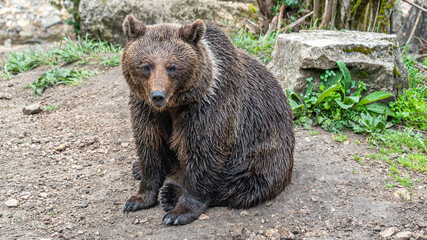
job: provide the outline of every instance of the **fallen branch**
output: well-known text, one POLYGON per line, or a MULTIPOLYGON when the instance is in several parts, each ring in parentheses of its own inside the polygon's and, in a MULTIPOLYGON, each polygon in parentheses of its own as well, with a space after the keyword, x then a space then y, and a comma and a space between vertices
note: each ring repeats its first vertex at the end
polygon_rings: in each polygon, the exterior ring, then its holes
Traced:
POLYGON ((419 55, 415 57, 415 61, 416 60, 427 57, 427 54, 422 54, 424 55, 419 55))
POLYGON ((266 40, 274 28, 274 24, 277 23, 278 18, 277 14, 276 16, 274 16, 270 24, 266 34, 265 35, 264 40, 266 40))
POLYGON ((311 11, 311 12, 305 15, 294 22, 288 25, 279 31, 285 31, 296 26, 297 25, 303 22, 305 19, 313 14, 313 11, 311 11))
POLYGON ((408 4, 413 6, 417 8, 422 11, 427 12, 427 9, 423 8, 425 6, 420 6, 411 2, 410 2, 407 0, 402 0, 403 2, 408 3, 408 4))
POLYGON ((280 31, 282 19, 283 19, 283 14, 287 6, 286 4, 282 4, 279 11, 278 23, 277 26, 276 31, 280 31))

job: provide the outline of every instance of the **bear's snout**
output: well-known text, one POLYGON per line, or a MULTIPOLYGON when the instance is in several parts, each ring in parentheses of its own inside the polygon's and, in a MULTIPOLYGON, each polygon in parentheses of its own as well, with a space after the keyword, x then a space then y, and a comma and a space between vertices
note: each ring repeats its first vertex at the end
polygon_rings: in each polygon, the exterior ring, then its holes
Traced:
POLYGON ((166 95, 164 91, 156 90, 151 92, 150 97, 153 104, 155 106, 159 108, 163 107, 166 103, 166 95))

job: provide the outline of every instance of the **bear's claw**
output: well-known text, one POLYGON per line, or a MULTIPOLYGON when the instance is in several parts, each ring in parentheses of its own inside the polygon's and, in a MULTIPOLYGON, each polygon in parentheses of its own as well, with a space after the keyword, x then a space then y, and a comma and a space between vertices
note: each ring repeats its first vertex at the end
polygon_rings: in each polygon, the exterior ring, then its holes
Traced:
POLYGON ((163 223, 166 225, 183 225, 188 224, 192 222, 198 218, 198 215, 194 213, 190 212, 178 214, 172 213, 172 211, 168 211, 163 218, 163 223))
POLYGON ((141 180, 141 164, 139 160, 138 160, 134 162, 132 167, 132 171, 133 175, 136 180, 141 180))
POLYGON ((151 199, 145 195, 141 195, 137 194, 137 195, 132 196, 126 203, 123 209, 124 214, 125 213, 129 212, 133 212, 137 211, 141 209, 145 209, 153 207, 157 205, 157 200, 155 199, 151 199))
POLYGON ((160 201, 164 210, 164 211, 168 212, 174 208, 175 207, 182 192, 182 187, 179 185, 175 183, 167 183, 160 191, 160 201))

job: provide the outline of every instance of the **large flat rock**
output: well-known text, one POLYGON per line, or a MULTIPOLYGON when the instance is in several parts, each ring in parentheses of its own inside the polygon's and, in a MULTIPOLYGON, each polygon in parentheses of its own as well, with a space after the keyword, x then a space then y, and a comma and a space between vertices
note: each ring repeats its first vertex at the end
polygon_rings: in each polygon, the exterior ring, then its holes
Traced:
POLYGON ((192 21, 199 19, 221 26, 234 23, 247 24, 247 19, 251 19, 256 18, 255 13, 251 12, 248 3, 229 1, 195 0, 158 0, 154 1, 150 0, 81 0, 79 7, 81 20, 81 29, 84 34, 88 33, 105 40, 116 43, 124 44, 125 40, 122 30, 122 24, 126 15, 131 13, 138 19, 146 24, 173 23, 180 23, 192 21))
POLYGON ((336 62, 338 60, 344 62, 349 69, 353 80, 366 82, 367 90, 365 94, 375 91, 387 91, 395 95, 408 85, 408 71, 403 62, 402 55, 397 44, 396 36, 378 33, 351 31, 322 31, 314 30, 312 31, 303 31, 298 33, 282 34, 278 36, 275 48, 272 54, 272 59, 269 67, 284 89, 290 88, 299 93, 304 93, 308 85, 306 79, 310 77, 314 78, 315 82, 320 83, 319 75, 328 69, 335 69, 339 71, 336 62))

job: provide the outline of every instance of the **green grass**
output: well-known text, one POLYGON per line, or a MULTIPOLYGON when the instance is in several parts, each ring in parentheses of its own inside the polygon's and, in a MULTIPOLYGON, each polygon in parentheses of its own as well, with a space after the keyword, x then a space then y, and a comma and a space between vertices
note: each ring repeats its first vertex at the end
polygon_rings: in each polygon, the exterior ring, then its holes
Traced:
POLYGON ((353 157, 353 161, 354 160, 358 162, 362 165, 366 165, 365 164, 360 156, 356 155, 354 155, 353 157))
POLYGON ((342 133, 340 133, 332 135, 332 138, 333 140, 341 143, 347 140, 348 140, 348 136, 342 133))
POLYGON ((54 105, 48 105, 44 107, 42 107, 43 112, 44 111, 53 111, 58 107, 54 105))
MULTIPOLYGON (((370 154, 365 156, 367 158, 388 163, 389 167, 389 175, 393 178, 395 182, 407 188, 412 188, 417 180, 410 176, 412 175, 419 174, 427 176, 427 140, 421 133, 417 133, 410 129, 404 129, 401 131, 396 131, 390 130, 382 134, 375 134, 371 135, 370 140, 371 144, 381 147, 379 153, 370 154)), ((396 185, 387 181, 386 184, 387 187, 392 187, 396 185)))
POLYGON ((113 67, 118 66, 120 65, 121 57, 119 54, 115 54, 117 55, 109 56, 103 56, 100 61, 105 67, 113 67))
MULTIPOLYGON (((405 65, 408 69, 409 73, 408 79, 409 83, 409 88, 427 89, 427 79, 425 74, 421 73, 419 69, 415 67, 417 63, 415 59, 415 55, 409 56, 408 53, 409 47, 405 46, 402 51, 403 60, 405 65)), ((427 62, 426 57, 423 61, 427 62)))
POLYGON ((10 52, 7 61, 3 64, 2 69, 2 73, 1 71, 0 77, 6 78, 10 78, 14 75, 28 71, 33 69, 39 66, 44 65, 50 63, 46 52, 39 46, 35 49, 28 49, 21 52, 13 52, 15 51, 10 52))
POLYGON ((84 78, 92 76, 98 73, 95 71, 80 70, 72 69, 62 69, 57 67, 53 69, 42 74, 42 75, 39 79, 32 83, 27 85, 27 89, 28 88, 32 89, 32 93, 39 97, 43 93, 46 88, 62 84, 71 85, 77 85, 82 82, 84 78))
POLYGON ((76 62, 80 64, 101 64, 107 67, 119 66, 120 62, 120 57, 122 50, 120 46, 98 40, 91 40, 88 35, 84 38, 78 37, 77 42, 68 37, 63 37, 59 44, 53 45, 56 47, 46 50, 38 46, 19 52, 10 52, 1 67, 0 78, 9 79, 14 75, 28 71, 43 65, 48 65, 55 69, 60 64, 68 64, 76 62))
POLYGON ((319 132, 317 131, 310 131, 310 135, 315 136, 315 135, 319 135, 319 132))
POLYGON ((388 149, 392 150, 393 152, 402 153, 406 152, 410 150, 422 153, 427 153, 427 139, 421 135, 421 133, 413 132, 415 131, 410 129, 406 128, 401 131, 396 131, 392 130, 388 131, 384 134, 374 134, 370 139, 371 143, 375 145, 383 146, 388 149))
POLYGON ((263 62, 266 63, 270 62, 271 58, 271 54, 274 48, 276 41, 277 33, 265 35, 260 35, 256 36, 249 32, 244 28, 233 32, 229 35, 234 45, 239 48, 245 50, 251 55, 255 56, 263 62))
POLYGON ((1 67, 0 78, 10 79, 14 75, 28 71, 43 65, 49 65, 51 69, 42 74, 40 78, 32 83, 27 85, 27 88, 31 88, 33 94, 40 96, 46 88, 61 84, 76 85, 82 82, 84 78, 97 74, 97 71, 89 71, 82 69, 75 68, 71 69, 58 67, 59 64, 69 64, 75 62, 79 64, 101 64, 106 67, 112 67, 120 65, 120 58, 122 50, 120 46, 97 40, 91 40, 88 35, 84 38, 78 37, 77 42, 68 37, 63 37, 59 44, 50 49, 46 50, 38 46, 19 52, 10 52, 1 67))
MULTIPOLYGON (((402 186, 408 188, 412 188, 415 181, 411 179, 410 176, 406 175, 402 172, 402 166, 400 166, 397 162, 393 160, 386 154, 381 153, 377 153, 375 154, 370 154, 365 156, 365 157, 370 159, 379 161, 383 161, 389 164, 389 176, 390 176, 398 183, 402 186)), ((387 185, 386 183, 386 187, 396 186, 397 185, 393 184, 388 183, 387 185)))
POLYGON ((417 171, 422 173, 427 174, 427 154, 423 153, 411 153, 409 154, 400 156, 397 160, 397 162, 405 167, 414 171, 417 171))
POLYGON ((121 52, 121 48, 112 44, 106 42, 91 40, 87 36, 83 39, 79 37, 77 42, 72 41, 69 37, 66 37, 61 40, 59 48, 54 50, 54 54, 58 56, 58 60, 67 63, 71 63, 77 61, 84 63, 88 63, 93 61, 98 58, 98 55, 104 53, 114 53, 118 54, 121 52))

